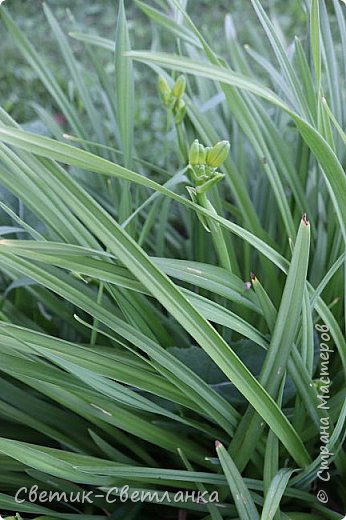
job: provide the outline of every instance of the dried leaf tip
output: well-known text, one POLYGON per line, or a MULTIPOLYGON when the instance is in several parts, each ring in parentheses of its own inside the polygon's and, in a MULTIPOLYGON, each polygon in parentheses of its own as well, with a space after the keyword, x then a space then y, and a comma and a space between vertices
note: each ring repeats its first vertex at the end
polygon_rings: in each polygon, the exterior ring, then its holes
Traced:
POLYGON ((254 283, 258 280, 257 279, 256 275, 252 272, 251 271, 250 276, 252 283, 254 283))
POLYGON ((307 217, 306 213, 304 213, 302 217, 302 221, 307 227, 308 225, 309 227, 310 223, 307 217))
POLYGON ((215 443, 215 447, 216 449, 222 447, 222 443, 220 441, 216 440, 215 443))

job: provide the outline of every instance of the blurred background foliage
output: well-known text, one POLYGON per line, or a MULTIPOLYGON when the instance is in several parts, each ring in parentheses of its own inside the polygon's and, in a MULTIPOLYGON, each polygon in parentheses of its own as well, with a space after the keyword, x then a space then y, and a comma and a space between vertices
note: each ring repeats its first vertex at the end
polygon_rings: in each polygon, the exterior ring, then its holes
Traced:
MULTIPOLYGON (((19 124, 27 123, 37 118, 32 104, 35 100, 49 110, 56 111, 52 98, 15 46, 10 34, 0 26, 2 64, 0 71, 0 104, 19 124)), ((242 43, 249 43, 260 52, 264 39, 260 31, 253 31, 254 26, 257 22, 255 13, 249 2, 242 0, 223 0, 218 2, 217 8, 212 0, 205 1, 191 0, 189 4, 189 11, 204 35, 208 35, 215 49, 221 53, 226 53, 224 33, 224 18, 227 13, 232 13, 239 39, 242 43)), ((100 0, 96 2, 89 0, 47 0, 46 4, 50 7, 65 30, 94 33, 106 38, 115 39, 115 23, 118 7, 118 0, 100 0)), ((38 50, 42 51, 56 77, 59 78, 61 87, 65 90, 71 87, 69 75, 43 12, 41 1, 7 0, 7 6, 16 22, 38 50)), ((163 123, 162 110, 158 99, 155 79, 148 68, 136 65, 137 78, 141 83, 141 89, 146 88, 146 96, 138 96, 136 111, 137 125, 143 128, 150 126, 147 132, 143 131, 139 136, 145 146, 160 138, 163 123)), ((149 20, 133 1, 128 1, 126 5, 132 46, 137 49, 163 48, 169 52, 174 49, 174 37, 167 31, 163 31, 149 20)), ((300 0, 274 0, 263 2, 263 6, 270 8, 272 19, 289 40, 296 34, 304 36, 306 21, 304 3, 300 0)), ((70 38, 71 46, 83 64, 88 65, 84 44, 70 38)), ((111 75, 114 71, 114 65, 111 54, 100 53, 105 70, 111 75)), ((82 71, 92 88, 94 78, 86 66, 82 71)), ((156 4, 160 9, 160 0, 156 4)))
MULTIPOLYGON (((62 120, 52 98, 18 50, 5 28, 0 26, 2 65, 0 69, 0 104, 18 123, 23 124, 26 129, 44 133, 44 128, 34 109, 34 102, 38 103, 52 113, 60 125, 62 120)), ((231 12, 239 41, 243 44, 249 44, 260 53, 270 56, 271 50, 263 35, 250 3, 243 0, 220 0, 216 7, 213 0, 189 0, 188 5, 191 16, 198 24, 201 31, 213 44, 214 50, 227 56, 224 21, 227 14, 231 12)), ((44 58, 63 89, 73 98, 73 85, 60 53, 43 12, 42 1, 6 0, 7 6, 16 22, 44 58)), ((136 97, 136 128, 141 130, 136 132, 135 138, 142 157, 149 160, 154 156, 158 156, 165 140, 166 121, 157 95, 156 78, 147 67, 136 64, 135 70, 138 90, 145 94, 136 97)), ((46 4, 51 8, 66 33, 73 31, 94 33, 105 38, 115 39, 115 21, 118 9, 118 0, 76 0, 72 3, 66 0, 47 0, 46 4)), ((168 53, 175 50, 174 36, 168 31, 163 31, 146 17, 133 0, 127 0, 126 7, 132 47, 136 49, 165 49, 168 53)), ((299 35, 303 43, 306 37, 307 9, 304 0, 268 0, 261 3, 268 10, 277 30, 281 32, 289 46, 295 35, 299 35)), ((69 42, 78 59, 83 66, 82 75, 92 92, 95 79, 93 67, 88 67, 88 57, 83 43, 70 38, 69 42)), ((114 76, 114 65, 111 54, 102 52, 97 54, 105 70, 110 77, 114 76)), ((330 22, 333 29, 334 13, 331 2, 327 2, 327 8, 330 8, 330 22)), ((258 67, 258 73, 263 81, 263 70, 258 67)), ((153 2, 159 10, 161 6, 160 0, 153 2)))

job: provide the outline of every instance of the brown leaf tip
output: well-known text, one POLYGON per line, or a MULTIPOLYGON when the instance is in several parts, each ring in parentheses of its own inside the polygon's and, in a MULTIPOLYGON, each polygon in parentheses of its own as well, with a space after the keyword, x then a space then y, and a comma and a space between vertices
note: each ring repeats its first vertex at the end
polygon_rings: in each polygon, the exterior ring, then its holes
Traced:
POLYGON ((215 447, 216 449, 222 447, 222 443, 220 441, 216 440, 215 443, 215 447))
POLYGON ((256 282, 257 280, 257 279, 256 275, 252 272, 251 271, 250 276, 252 283, 256 282))
POLYGON ((308 225, 309 227, 310 223, 307 217, 306 213, 304 213, 302 217, 302 221, 307 227, 308 225))

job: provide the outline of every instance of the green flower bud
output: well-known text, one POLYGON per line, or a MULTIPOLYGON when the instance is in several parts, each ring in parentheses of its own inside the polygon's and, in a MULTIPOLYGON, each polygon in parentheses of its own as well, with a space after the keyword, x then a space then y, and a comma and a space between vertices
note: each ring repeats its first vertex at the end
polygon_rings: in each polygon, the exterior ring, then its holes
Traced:
POLYGON ((199 147, 199 164, 204 166, 206 162, 206 151, 204 146, 200 144, 199 147))
POLYGON ((179 99, 180 98, 182 97, 185 91, 186 83, 185 77, 182 75, 180 75, 177 79, 172 89, 172 95, 179 99))
POLYGON ((177 125, 181 123, 183 121, 186 111, 186 106, 185 102, 181 99, 179 99, 176 104, 175 107, 175 120, 177 125))
POLYGON ((189 151, 189 163, 192 165, 196 165, 200 164, 199 160, 200 150, 201 144, 200 146, 199 142, 197 138, 192 144, 189 151))
POLYGON ((208 151, 206 161, 208 165, 214 168, 221 166, 227 157, 230 149, 230 145, 228 141, 221 141, 216 144, 208 151))
POLYGON ((171 90, 168 83, 164 78, 160 76, 158 81, 158 85, 159 91, 163 96, 172 94, 171 93, 171 90))
POLYGON ((171 93, 171 90, 168 83, 163 77, 159 77, 158 83, 158 87, 161 98, 165 106, 168 107, 173 103, 174 103, 174 100, 171 93))

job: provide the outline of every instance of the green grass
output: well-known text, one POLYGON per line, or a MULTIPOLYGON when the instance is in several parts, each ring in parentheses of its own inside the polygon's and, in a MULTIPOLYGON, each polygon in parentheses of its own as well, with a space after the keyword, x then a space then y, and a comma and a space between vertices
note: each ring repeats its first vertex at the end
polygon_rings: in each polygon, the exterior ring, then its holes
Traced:
POLYGON ((211 14, 208 2, 199 11, 193 1, 187 12, 175 1, 119 3, 117 14, 110 4, 81 13, 79 1, 67 19, 63 7, 50 2, 34 15, 50 31, 45 53, 18 16, 16 3, 0 10, 2 30, 7 29, 6 48, 30 73, 33 105, 19 103, 18 93, 26 84, 3 72, 6 100, 0 111, 0 153, 1 221, 0 264, 2 297, 0 311, 0 463, 0 513, 4 516, 18 513, 26 518, 104 518, 125 519, 170 518, 291 520, 342 519, 346 509, 342 483, 345 479, 345 383, 346 361, 345 322, 346 152, 345 142, 346 50, 344 7, 336 0, 327 8, 322 0, 286 6, 250 0, 247 28, 240 28, 241 3, 235 2, 231 13, 223 2, 211 14), (112 488, 158 493, 162 500, 108 502, 102 495, 91 504, 35 501, 15 502, 16 491, 36 485, 43 491, 107 493, 112 488), (331 380, 329 408, 321 409, 320 350, 321 341, 332 350, 327 371, 331 380), (318 479, 325 439, 329 450, 329 482, 318 479), (199 493, 219 495, 219 502, 195 503, 190 496, 199 493), (175 493, 187 493, 191 499, 182 503, 171 500, 175 493), (19 127, 33 116, 41 126, 19 127), (323 504, 316 496, 323 489, 329 500, 323 504), (134 33, 147 19, 142 39, 134 33), (327 438, 321 438, 321 427, 327 426, 327 438), (49 66, 50 48, 56 63, 49 66))

